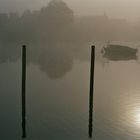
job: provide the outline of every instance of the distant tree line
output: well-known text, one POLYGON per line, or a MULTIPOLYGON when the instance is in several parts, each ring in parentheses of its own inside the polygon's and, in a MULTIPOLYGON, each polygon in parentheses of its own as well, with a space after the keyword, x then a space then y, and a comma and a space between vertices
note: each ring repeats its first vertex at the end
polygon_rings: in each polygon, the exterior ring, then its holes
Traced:
POLYGON ((47 6, 37 11, 33 11, 27 10, 21 16, 17 13, 4 14, 0 13, 0 62, 15 61, 20 57, 20 46, 25 43, 28 47, 28 63, 33 63, 39 65, 41 70, 45 71, 51 78, 58 78, 63 76, 67 72, 72 69, 74 57, 82 60, 88 59, 89 55, 85 48, 87 48, 89 43, 95 41, 99 41, 104 42, 109 40, 120 41, 134 41, 139 40, 140 30, 139 24, 133 26, 123 19, 111 19, 105 14, 101 16, 95 16, 75 17, 73 11, 68 7, 66 3, 60 0, 51 0, 47 6))

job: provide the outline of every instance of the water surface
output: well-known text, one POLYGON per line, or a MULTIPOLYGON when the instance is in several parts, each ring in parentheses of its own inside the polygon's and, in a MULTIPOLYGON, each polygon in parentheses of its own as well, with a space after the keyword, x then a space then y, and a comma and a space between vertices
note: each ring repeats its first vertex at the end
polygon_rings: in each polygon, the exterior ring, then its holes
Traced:
MULTIPOLYGON (((74 60, 72 70, 67 72, 62 78, 52 79, 43 71, 42 71, 39 65, 31 64, 27 66, 27 140, 42 140, 46 139, 57 140, 59 139, 64 140, 89 140, 88 136, 89 92, 89 81, 90 65, 89 61, 74 60)), ((97 49, 96 57, 95 72, 94 106, 93 127, 93 139, 96 140, 135 140, 140 139, 140 85, 140 78, 139 74, 140 70, 140 64, 136 61, 132 60, 128 61, 120 61, 116 62, 112 61, 103 64, 101 56, 99 55, 100 45, 97 49)), ((0 109, 0 137, 4 140, 17 140, 21 139, 21 59, 16 62, 9 62, 0 64, 0 71, 1 75, 0 82, 0 90, 1 96, 0 100, 1 104, 0 109)), ((87 51, 90 51, 89 47, 87 51)))

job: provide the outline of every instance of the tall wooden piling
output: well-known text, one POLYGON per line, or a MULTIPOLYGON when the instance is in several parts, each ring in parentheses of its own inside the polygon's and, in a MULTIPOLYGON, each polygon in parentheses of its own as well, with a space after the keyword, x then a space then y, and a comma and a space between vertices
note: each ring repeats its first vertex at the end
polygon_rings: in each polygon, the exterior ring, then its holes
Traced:
POLYGON ((26 47, 24 44, 22 47, 22 138, 26 138, 26 47))
POLYGON ((93 128, 93 101, 94 87, 94 72, 95 58, 95 46, 91 46, 91 61, 90 76, 90 86, 89 101, 89 138, 92 138, 93 128))

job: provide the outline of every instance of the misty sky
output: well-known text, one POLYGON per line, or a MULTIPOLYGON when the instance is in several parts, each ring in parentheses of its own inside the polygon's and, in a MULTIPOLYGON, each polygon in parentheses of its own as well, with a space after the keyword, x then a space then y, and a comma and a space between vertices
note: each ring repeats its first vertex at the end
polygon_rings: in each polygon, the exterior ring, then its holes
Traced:
MULTIPOLYGON (((131 19, 137 19, 140 17, 139 12, 140 14, 140 0, 64 0, 69 6, 70 7, 75 11, 75 15, 100 15, 104 13, 105 11, 109 16, 131 19)), ((0 0, 0 12, 20 11, 23 11, 27 9, 38 9, 47 4, 49 0, 0 0)))

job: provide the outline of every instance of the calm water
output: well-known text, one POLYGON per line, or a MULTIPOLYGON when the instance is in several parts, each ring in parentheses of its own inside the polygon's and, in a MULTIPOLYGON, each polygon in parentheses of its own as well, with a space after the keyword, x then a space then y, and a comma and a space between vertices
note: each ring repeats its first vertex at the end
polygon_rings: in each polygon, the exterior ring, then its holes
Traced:
MULTIPOLYGON (((48 77, 45 72, 41 72, 39 65, 28 65, 27 70, 27 140, 43 140, 47 139, 52 140, 88 140, 88 133, 89 95, 89 77, 90 63, 76 60, 74 62, 73 69, 60 79, 53 80, 48 77)), ((103 64, 97 49, 97 52, 95 68, 95 80, 94 105, 93 140, 140 140, 140 64, 135 61, 121 61, 115 62, 111 61, 108 63, 103 64)), ((1 95, 0 102, 0 136, 2 140, 17 140, 21 139, 21 75, 21 60, 15 63, 0 64, 0 71, 1 75, 0 80, 0 91, 1 95)))

